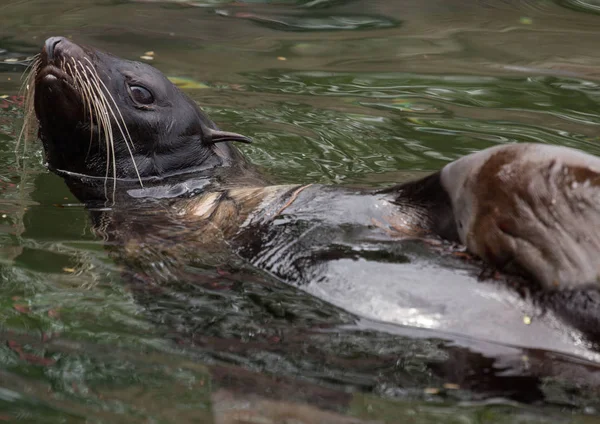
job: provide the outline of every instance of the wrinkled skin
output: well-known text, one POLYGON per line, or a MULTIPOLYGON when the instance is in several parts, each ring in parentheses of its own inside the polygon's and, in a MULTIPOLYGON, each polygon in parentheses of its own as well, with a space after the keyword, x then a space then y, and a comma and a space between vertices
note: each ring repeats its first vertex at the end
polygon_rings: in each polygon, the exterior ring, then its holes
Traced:
POLYGON ((597 259, 600 251, 600 159, 576 150, 553 146, 522 144, 492 148, 463 158, 445 167, 442 172, 442 179, 451 197, 461 242, 465 243, 470 251, 499 267, 513 263, 525 270, 547 289, 582 286, 587 283, 597 285, 600 281, 600 263, 597 259))
MULTIPOLYGON (((404 239, 418 239, 439 245, 439 238, 464 244, 470 252, 500 269, 510 269, 526 276, 526 288, 537 293, 537 299, 594 340, 599 337, 598 286, 600 241, 598 182, 600 159, 568 148, 525 144, 500 146, 466 156, 423 179, 376 192, 317 186, 268 186, 246 163, 229 141, 249 141, 241 135, 219 131, 214 123, 156 69, 144 64, 123 60, 89 48, 79 46, 61 37, 47 40, 35 78, 35 108, 49 168, 64 176, 74 193, 88 203, 108 201, 123 212, 134 209, 139 198, 170 198, 160 209, 186 228, 171 252, 178 262, 196 251, 220 244, 220 248, 231 248, 255 266, 293 284, 309 286, 322 283, 325 288, 355 277, 342 262, 364 260, 364 268, 383 269, 381 253, 389 264, 400 264, 408 259, 396 249, 404 239), (111 117, 115 159, 107 164, 113 153, 102 139, 97 123, 86 112, 87 105, 71 71, 61 63, 88 63, 80 71, 86 75, 97 74, 118 105, 132 142, 129 148, 118 128, 117 113, 111 117), (116 189, 109 200, 105 189, 107 176, 116 164, 116 189), (151 94, 151 103, 141 104, 133 94, 140 86, 151 94), (178 194, 187 196, 200 194, 192 199, 178 199, 178 194)), ((128 225, 129 212, 107 224, 105 219, 94 218, 108 238, 117 237, 126 245, 121 255, 136 255, 136 248, 127 248, 132 238, 145 245, 144 225, 128 225)), ((446 298, 451 323, 459 319, 464 306, 454 301, 463 298, 484 320, 493 296, 479 296, 470 289, 446 298)), ((502 304, 499 314, 521 314, 518 310, 502 304)), ((402 278, 402 267, 386 269, 402 278)), ((149 239, 158 246, 161 239, 155 232, 149 239)), ((338 304, 347 307, 340 295, 338 304)))

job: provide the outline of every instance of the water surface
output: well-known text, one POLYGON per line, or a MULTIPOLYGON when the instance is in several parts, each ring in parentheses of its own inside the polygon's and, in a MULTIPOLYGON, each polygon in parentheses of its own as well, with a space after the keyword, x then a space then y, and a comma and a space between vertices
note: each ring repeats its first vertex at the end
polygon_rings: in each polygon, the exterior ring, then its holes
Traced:
MULTIPOLYGON (((369 309, 358 303, 328 302, 238 264, 197 267, 195 281, 176 281, 161 290, 135 286, 104 249, 103 242, 92 234, 87 213, 59 179, 44 169, 40 145, 29 142, 19 163, 14 153, 24 112, 18 94, 28 57, 38 52, 45 37, 61 34, 133 60, 146 56, 200 104, 222 128, 251 136, 256 142, 242 150, 276 182, 319 182, 377 187, 393 184, 438 168, 464 154, 501 143, 533 141, 574 147, 598 155, 600 115, 600 3, 594 0, 464 1, 307 0, 253 1, 127 1, 83 0, 58 2, 4 0, 0 12, 0 420, 35 422, 193 422, 244 422, 238 413, 277 416, 277 408, 289 410, 307 403, 311 423, 319 413, 389 422, 593 422, 598 409, 599 368, 593 355, 570 356, 537 349, 526 350, 488 340, 463 338, 431 330, 431 321, 398 321, 392 293, 379 307, 369 309)), ((445 274, 425 262, 412 280, 443 281, 445 274)))

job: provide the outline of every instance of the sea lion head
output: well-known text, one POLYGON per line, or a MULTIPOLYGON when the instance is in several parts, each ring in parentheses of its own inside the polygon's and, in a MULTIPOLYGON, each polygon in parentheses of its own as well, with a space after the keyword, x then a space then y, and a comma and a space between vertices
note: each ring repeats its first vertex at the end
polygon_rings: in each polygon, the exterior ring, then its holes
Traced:
POLYGON ((120 179, 137 179, 141 182, 148 177, 154 178, 184 172, 191 169, 207 169, 229 165, 239 157, 229 141, 251 142, 248 138, 238 134, 220 131, 204 112, 159 71, 147 64, 121 59, 101 51, 78 45, 63 37, 52 37, 47 40, 32 72, 35 87, 33 101, 39 124, 39 133, 50 169, 82 174, 87 176, 120 179))

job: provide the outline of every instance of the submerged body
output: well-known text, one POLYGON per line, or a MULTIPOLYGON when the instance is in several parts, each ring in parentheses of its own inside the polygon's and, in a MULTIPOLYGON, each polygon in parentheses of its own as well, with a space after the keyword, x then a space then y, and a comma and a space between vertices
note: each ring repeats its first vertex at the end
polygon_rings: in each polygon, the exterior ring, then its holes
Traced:
POLYGON ((256 267, 346 309, 371 318, 536 347, 579 353, 581 342, 568 325, 576 327, 592 340, 597 340, 600 316, 598 288, 600 241, 600 205, 597 183, 600 172, 600 159, 568 148, 526 144, 499 146, 461 158, 423 179, 376 192, 315 185, 270 186, 248 165, 229 141, 250 141, 241 135, 220 131, 213 122, 159 72, 147 65, 122 60, 61 38, 49 38, 32 75, 35 79, 35 108, 49 168, 65 178, 74 193, 91 207, 111 205, 111 213, 93 212, 96 230, 118 247, 114 252, 122 264, 160 263, 160 272, 146 276, 150 281, 185 272, 185 262, 208 256, 230 260, 235 253, 256 267), (517 289, 495 282, 479 283, 475 277, 478 265, 461 263, 452 257, 453 247, 448 242, 463 243, 470 253, 499 268, 515 271, 527 277, 511 279, 517 289), (550 312, 531 326, 523 326, 523 314, 541 313, 549 306, 550 312), (420 282, 418 267, 429 267, 441 278, 420 282), (435 251, 443 263, 428 262, 435 251), (399 286, 404 297, 390 295, 399 286), (553 311, 568 324, 556 321, 553 311))

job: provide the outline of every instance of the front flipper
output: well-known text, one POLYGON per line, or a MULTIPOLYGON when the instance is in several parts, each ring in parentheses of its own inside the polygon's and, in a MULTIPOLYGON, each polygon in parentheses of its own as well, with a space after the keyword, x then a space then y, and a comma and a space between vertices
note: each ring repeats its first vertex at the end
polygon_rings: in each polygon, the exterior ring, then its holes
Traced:
POLYGON ((465 244, 470 252, 499 267, 509 263, 517 266, 535 279, 545 288, 574 287, 599 283, 600 276, 600 159, 576 150, 563 147, 533 144, 514 144, 496 147, 466 156, 445 166, 441 172, 441 182, 450 198, 460 241, 465 244))

